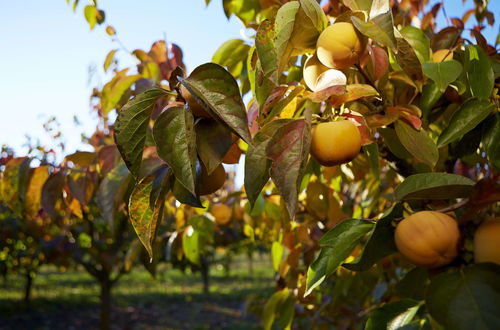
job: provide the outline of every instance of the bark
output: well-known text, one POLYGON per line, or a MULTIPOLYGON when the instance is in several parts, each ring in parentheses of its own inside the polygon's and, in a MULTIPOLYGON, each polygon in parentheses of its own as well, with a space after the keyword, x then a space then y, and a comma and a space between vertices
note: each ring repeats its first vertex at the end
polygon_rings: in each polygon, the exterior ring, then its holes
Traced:
POLYGON ((24 294, 24 298, 23 300, 25 305, 28 306, 30 305, 31 299, 31 294, 33 283, 33 277, 29 271, 26 275, 25 289, 24 294))
POLYGON ((207 259, 205 258, 201 258, 201 273, 203 280, 203 293, 205 294, 209 294, 209 264, 207 259))
POLYGON ((110 330, 111 312, 111 294, 112 284, 111 279, 107 278, 100 281, 100 330, 110 330))

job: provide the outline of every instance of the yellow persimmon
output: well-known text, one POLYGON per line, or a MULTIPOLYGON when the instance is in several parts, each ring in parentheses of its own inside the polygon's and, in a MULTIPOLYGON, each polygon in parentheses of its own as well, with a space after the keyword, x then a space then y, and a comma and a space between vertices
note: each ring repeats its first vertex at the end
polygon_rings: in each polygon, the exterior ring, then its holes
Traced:
POLYGON ((318 124, 313 127, 310 153, 322 166, 333 166, 349 162, 355 158, 359 153, 361 145, 361 136, 357 127, 350 120, 339 120, 341 121, 336 121, 318 124))
POLYGON ((474 236, 474 257, 476 263, 485 262, 492 262, 500 265, 500 217, 491 220, 487 220, 482 223, 477 229, 474 236))
POLYGON ((428 268, 433 268, 443 266, 449 264, 458 254, 457 246, 460 235, 457 223, 454 218, 446 214, 433 211, 422 211, 413 214, 403 220, 397 225, 395 233, 395 239, 396 245, 400 253, 408 260, 416 265, 428 268))
POLYGON ((364 48, 364 44, 361 36, 351 23, 343 22, 339 22, 328 26, 320 35, 317 41, 317 55, 320 62, 328 68, 342 69, 350 66, 357 62, 362 53, 364 48))
POLYGON ((214 204, 211 209, 211 213, 214 217, 217 224, 223 226, 223 225, 227 225, 231 220, 232 214, 232 209, 228 206, 224 204, 214 204))

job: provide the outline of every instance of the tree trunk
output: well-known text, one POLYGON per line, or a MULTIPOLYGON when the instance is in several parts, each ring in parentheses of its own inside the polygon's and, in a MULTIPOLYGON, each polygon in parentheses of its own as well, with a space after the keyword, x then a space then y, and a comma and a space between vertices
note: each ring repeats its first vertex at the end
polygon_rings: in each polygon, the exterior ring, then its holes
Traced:
POLYGON ((203 280, 203 293, 205 294, 209 294, 209 264, 207 259, 205 258, 201 258, 201 273, 203 280))
POLYGON ((100 281, 100 330, 110 330, 111 310, 111 295, 112 283, 109 278, 100 281))
POLYGON ((247 253, 248 257, 248 271, 250 276, 253 276, 253 255, 252 251, 248 251, 247 253))
POLYGON ((33 277, 31 274, 31 272, 27 272, 26 277, 25 289, 24 296, 24 300, 23 300, 25 305, 28 306, 30 305, 31 298, 31 294, 33 283, 33 277))

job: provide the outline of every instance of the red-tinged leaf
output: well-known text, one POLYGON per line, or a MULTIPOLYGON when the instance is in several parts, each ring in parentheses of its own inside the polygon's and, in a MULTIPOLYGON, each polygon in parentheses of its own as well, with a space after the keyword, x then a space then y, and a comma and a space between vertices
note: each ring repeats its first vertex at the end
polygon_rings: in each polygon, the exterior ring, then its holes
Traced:
POLYGON ((431 47, 434 52, 441 49, 452 49, 457 43, 461 34, 462 30, 455 27, 446 27, 433 37, 431 41, 431 47))
POLYGON ((151 260, 153 257, 153 243, 156 237, 156 233, 158 226, 162 219, 164 210, 165 198, 167 193, 171 188, 171 183, 168 169, 164 169, 159 173, 146 177, 139 182, 134 189, 130 197, 129 204, 129 214, 130 220, 140 240, 148 252, 151 260), (154 182, 159 178, 161 182, 160 189, 154 201, 150 201, 154 185, 154 182))
POLYGON ((464 22, 458 18, 451 18, 450 20, 454 27, 456 27, 460 29, 464 29, 464 22))
POLYGON ((269 143, 274 134, 278 129, 287 124, 293 121, 290 119, 278 119, 270 122, 264 126, 258 131, 253 140, 253 146, 249 146, 245 158, 245 171, 244 182, 245 188, 250 204, 253 206, 263 188, 268 181, 270 177, 269 171, 271 167, 271 160, 267 158, 266 151, 269 143))
POLYGON ((57 211, 61 209, 63 201, 63 190, 65 181, 65 177, 63 172, 58 172, 51 175, 45 182, 42 188, 42 195, 41 200, 42 206, 44 210, 49 216, 54 217, 57 215, 57 211))
POLYGON ((353 122, 358 129, 361 136, 361 145, 363 146, 368 145, 374 142, 374 140, 370 130, 367 124, 363 115, 357 112, 348 110, 341 115, 346 118, 353 122))
POLYGON ((30 218, 34 218, 38 213, 41 208, 41 204, 42 188, 45 182, 49 176, 48 166, 40 166, 30 170, 31 173, 26 191, 25 197, 24 206, 25 215, 30 218))
POLYGON ((378 92, 372 86, 364 84, 352 84, 346 86, 346 90, 345 94, 332 96, 331 103, 333 107, 337 107, 345 103, 349 102, 354 101, 361 98, 368 97, 377 96, 378 92))
POLYGON ((369 116, 365 118, 368 126, 371 128, 375 128, 380 127, 387 126, 391 124, 396 121, 399 117, 399 116, 398 112, 394 111, 386 111, 389 109, 386 109, 385 114, 376 114, 369 116))
POLYGON ((196 68, 187 79, 182 80, 182 83, 207 111, 223 122, 247 143, 251 145, 251 136, 248 127, 248 120, 246 112, 237 82, 231 74, 221 66, 213 63, 206 63, 196 68))
POLYGON ((421 129, 419 132, 401 120, 397 120, 395 126, 397 135, 402 144, 414 157, 428 165, 432 168, 436 165, 439 155, 436 145, 425 130, 421 129))
POLYGON ((70 161, 74 164, 82 167, 89 166, 95 163, 97 156, 98 155, 94 152, 76 152, 74 153, 69 155, 65 157, 65 161, 70 161))
POLYGON ((340 86, 332 86, 320 91, 316 92, 305 92, 304 96, 314 102, 321 102, 327 100, 329 97, 334 96, 334 97, 342 95, 346 93, 346 87, 347 86, 344 85, 340 86))
POLYGON ((97 159, 99 168, 100 176, 104 176, 111 170, 115 167, 117 163, 120 158, 119 154, 118 149, 114 144, 109 146, 102 146, 97 153, 97 159))
POLYGON ((372 48, 372 52, 370 52, 370 56, 372 61, 375 81, 381 79, 387 71, 389 67, 389 60, 387 52, 382 48, 381 47, 373 46, 372 48))
POLYGON ((171 107, 162 112, 155 122, 153 130, 153 134, 159 157, 168 164, 177 180, 184 185, 190 193, 195 194, 196 176, 196 134, 194 128, 194 118, 191 112, 181 107, 171 107))
POLYGON ((114 231, 116 223, 115 219, 118 211, 122 206, 126 192, 132 179, 130 173, 124 163, 120 163, 115 167, 108 171, 104 178, 100 183, 96 193, 96 202, 101 212, 103 217, 114 231))
POLYGON ((390 116, 397 118, 401 118, 405 120, 417 130, 420 130, 422 123, 420 119, 421 113, 420 109, 412 105, 401 105, 393 107, 388 107, 385 112, 390 116))
POLYGON ((466 24, 470 17, 476 12, 475 9, 471 9, 467 11, 466 11, 462 17, 462 20, 464 24, 466 24))
POLYGON ((276 86, 271 92, 259 111, 259 115, 262 116, 266 116, 270 113, 272 109, 281 99, 285 94, 287 92, 288 88, 287 86, 276 86))
POLYGON ((146 138, 146 134, 153 109, 158 99, 168 94, 166 90, 155 88, 146 91, 140 94, 126 104, 119 113, 114 125, 115 131, 114 138, 121 155, 131 173, 136 177, 138 176, 142 161, 142 156, 146 138))
POLYGON ((299 119, 286 124, 278 129, 270 140, 266 150, 267 156, 272 160, 271 173, 271 177, 284 199, 288 211, 291 217, 294 218, 297 206, 297 202, 298 194, 308 157, 311 138, 311 130, 310 123, 303 119, 299 119))
POLYGON ((230 148, 232 144, 232 133, 226 126, 213 119, 205 118, 197 121, 195 128, 196 130, 196 145, 198 154, 206 169, 208 174, 211 174, 219 165, 223 158, 230 148))

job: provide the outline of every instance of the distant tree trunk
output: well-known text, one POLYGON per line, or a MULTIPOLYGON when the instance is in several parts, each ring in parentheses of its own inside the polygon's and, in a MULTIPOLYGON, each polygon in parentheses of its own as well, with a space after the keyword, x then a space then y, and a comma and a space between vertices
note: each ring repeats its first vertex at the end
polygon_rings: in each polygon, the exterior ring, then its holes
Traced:
POLYGON ((228 252, 224 257, 223 265, 224 271, 224 275, 226 278, 230 276, 230 271, 232 259, 230 254, 228 252))
POLYGON ((100 281, 100 330, 110 330, 111 310, 111 295, 112 283, 110 279, 107 277, 100 281))
POLYGON ((31 298, 31 294, 33 282, 33 277, 31 273, 31 272, 28 271, 26 275, 25 290, 24 294, 24 298, 23 300, 25 305, 28 306, 30 305, 31 298))
POLYGON ((201 273, 203 280, 203 293, 205 294, 209 294, 209 263, 207 259, 203 257, 202 257, 200 261, 201 261, 201 273))
POLYGON ((251 250, 250 249, 247 253, 248 259, 248 271, 249 275, 253 276, 253 254, 251 250))

